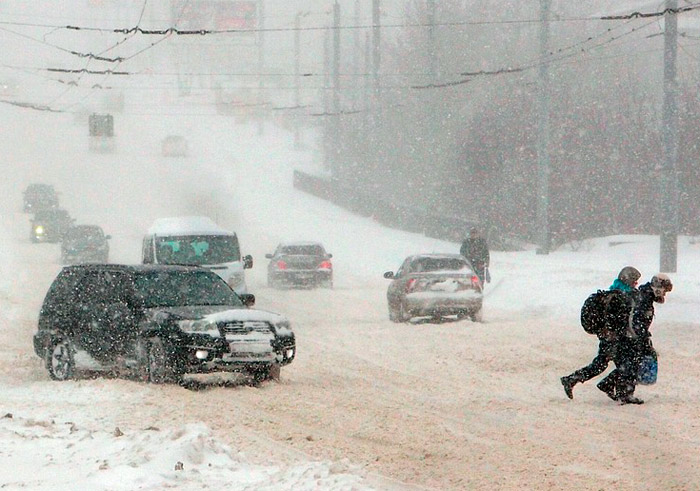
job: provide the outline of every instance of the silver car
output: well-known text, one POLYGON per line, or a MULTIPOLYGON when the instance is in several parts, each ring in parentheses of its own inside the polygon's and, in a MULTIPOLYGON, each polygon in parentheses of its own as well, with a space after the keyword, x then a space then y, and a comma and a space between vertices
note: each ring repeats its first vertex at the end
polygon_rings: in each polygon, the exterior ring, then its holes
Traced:
POLYGON ((448 316, 467 317, 476 322, 482 320, 483 285, 465 258, 458 254, 420 254, 407 257, 396 273, 387 271, 383 277, 393 280, 388 287, 387 296, 390 321, 396 322, 407 322, 414 317, 430 317, 437 319, 448 316))

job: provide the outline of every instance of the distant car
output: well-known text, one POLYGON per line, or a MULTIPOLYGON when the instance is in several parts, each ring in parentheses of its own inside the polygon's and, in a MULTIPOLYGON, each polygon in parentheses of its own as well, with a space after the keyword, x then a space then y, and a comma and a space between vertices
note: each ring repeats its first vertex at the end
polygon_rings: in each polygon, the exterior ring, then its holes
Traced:
POLYGON ((59 204, 57 193, 52 185, 37 183, 29 185, 23 192, 23 212, 35 212, 43 210, 58 208, 59 204))
POLYGON ((396 273, 386 272, 384 277, 392 280, 387 291, 388 308, 390 320, 397 322, 408 322, 411 318, 427 316, 435 318, 454 316, 461 318, 469 317, 474 321, 481 321, 483 296, 481 281, 464 257, 458 254, 420 254, 407 257, 396 273))
POLYGON ((107 263, 109 259, 109 245, 108 241, 112 236, 105 235, 101 227, 96 225, 74 225, 68 229, 63 238, 61 245, 61 263, 66 264, 92 262, 107 263))
POLYGON ((0 98, 14 98, 18 95, 18 91, 19 85, 16 80, 7 79, 0 81, 0 98))
POLYGON ((332 255, 326 252, 322 244, 315 242, 287 242, 280 243, 273 254, 266 254, 265 258, 270 259, 268 266, 268 286, 275 288, 283 286, 318 287, 333 288, 333 266, 331 261, 332 255))
POLYGON ((153 383, 179 382, 185 374, 220 372, 245 372, 258 382, 277 377, 280 368, 292 362, 296 351, 295 336, 287 319, 279 314, 250 308, 255 302, 254 296, 249 294, 239 296, 214 272, 198 267, 151 265, 136 266, 99 264, 64 267, 48 290, 39 314, 38 329, 33 338, 34 352, 44 360, 50 378, 61 381, 74 378, 82 372, 118 373, 153 383))
POLYGON ((67 231, 74 221, 66 210, 58 208, 38 211, 31 220, 30 239, 33 242, 58 242, 62 240, 64 235, 67 231))
POLYGON ((186 157, 189 153, 188 143, 185 138, 179 135, 168 135, 162 142, 162 155, 166 157, 186 157))

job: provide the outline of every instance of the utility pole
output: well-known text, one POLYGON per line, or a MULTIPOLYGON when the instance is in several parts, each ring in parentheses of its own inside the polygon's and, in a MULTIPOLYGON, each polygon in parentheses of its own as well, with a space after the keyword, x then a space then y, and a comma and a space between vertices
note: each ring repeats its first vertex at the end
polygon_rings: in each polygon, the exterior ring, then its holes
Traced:
POLYGON ((337 146, 339 141, 340 127, 340 114, 341 110, 340 103, 340 30, 340 6, 337 0, 336 0, 333 7, 334 28, 333 57, 333 100, 332 133, 331 143, 330 148, 333 149, 333 156, 330 163, 331 167, 331 176, 338 177, 338 155, 337 146))
POLYGON ((664 158, 662 173, 661 177, 663 209, 661 214, 660 235, 660 271, 665 272, 677 272, 678 212, 678 183, 677 170, 678 148, 678 96, 677 73, 677 16, 678 0, 666 0, 664 20, 664 71, 663 124, 664 158))
MULTIPOLYGON (((427 91, 426 104, 432 117, 424 118, 424 133, 428 143, 425 147, 425 158, 437 163, 440 159, 440 149, 437 143, 439 139, 440 120, 432 115, 441 114, 440 107, 440 97, 435 90, 427 91)), ((428 63, 428 84, 438 84, 437 63, 436 20, 436 0, 427 0, 428 45, 427 49, 428 63)), ((427 183, 426 210, 429 215, 438 215, 438 205, 440 201, 442 175, 441 168, 438 164, 427 183)))
POLYGON ((429 50, 428 57, 429 55, 429 69, 430 79, 427 83, 436 83, 435 76, 436 78, 436 68, 437 64, 436 59, 437 52, 436 45, 436 36, 435 32, 436 18, 436 0, 428 0, 427 3, 428 8, 429 50))
MULTIPOLYGON (((363 49, 361 45, 360 36, 360 31, 359 27, 360 23, 360 0, 355 0, 354 13, 354 24, 356 27, 353 31, 353 69, 356 78, 361 71, 360 66, 360 57, 363 49)), ((360 96, 360 92, 356 83, 355 84, 353 94, 353 108, 358 109, 358 103, 360 96)), ((358 81, 358 77, 353 80, 358 81)))
POLYGON ((324 50, 323 63, 324 67, 323 100, 323 140, 323 166, 325 170, 330 170, 330 165, 329 150, 330 146, 329 139, 328 121, 330 110, 329 98, 330 80, 330 31, 327 27, 324 32, 324 50))
MULTIPOLYGON (((293 114, 297 115, 300 107, 300 38, 301 19, 302 13, 298 12, 295 17, 294 46, 294 51, 295 55, 294 60, 294 66, 295 84, 294 91, 296 111, 293 114)), ((294 127, 294 148, 298 150, 301 146, 301 139, 299 122, 295 116, 294 127)))
POLYGON ((549 87, 550 83, 549 72, 549 65, 546 61, 549 54, 549 21, 551 0, 540 0, 541 11, 540 42, 540 52, 541 62, 539 68, 539 97, 538 104, 539 108, 538 137, 537 151, 538 155, 538 191, 537 214, 537 227, 539 234, 539 247, 536 254, 549 254, 551 246, 551 237, 549 225, 549 176, 550 172, 549 149, 550 130, 549 119, 550 104, 549 97, 549 87))
MULTIPOLYGON (((368 75, 372 71, 371 52, 371 37, 369 33, 365 33, 364 60, 364 74, 368 75)), ((369 108, 369 103, 372 91, 371 87, 372 83, 370 81, 368 76, 363 76, 364 100, 364 104, 363 108, 366 110, 369 108)), ((366 118, 369 117, 369 113, 366 111, 366 118)))
POLYGON ((381 11, 380 0, 373 0, 372 16, 373 30, 373 60, 372 69, 374 84, 374 90, 377 101, 381 95, 380 80, 379 74, 381 61, 381 20, 380 15, 381 11))
POLYGON ((337 0, 336 0, 333 7, 334 23, 334 41, 333 64, 333 113, 340 113, 340 38, 340 6, 337 0))
POLYGON ((258 134, 262 135, 264 132, 263 106, 264 80, 265 54, 265 17, 264 0, 258 0, 258 25, 259 29, 258 44, 258 67, 259 79, 258 102, 258 113, 259 117, 258 130, 258 134))

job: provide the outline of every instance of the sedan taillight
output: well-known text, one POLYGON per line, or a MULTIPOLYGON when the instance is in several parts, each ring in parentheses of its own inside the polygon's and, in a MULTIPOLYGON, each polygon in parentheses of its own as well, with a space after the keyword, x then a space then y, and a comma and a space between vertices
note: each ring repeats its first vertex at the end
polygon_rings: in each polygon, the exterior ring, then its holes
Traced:
POLYGON ((415 287, 417 282, 418 281, 414 278, 412 278, 407 282, 406 287, 406 293, 411 293, 415 287))
POLYGON ((284 270, 288 269, 287 268, 287 265, 285 261, 281 260, 280 260, 276 263, 277 269, 284 270))
POLYGON ((332 263, 329 261, 324 261, 319 264, 318 269, 323 269, 328 270, 332 269, 332 263))

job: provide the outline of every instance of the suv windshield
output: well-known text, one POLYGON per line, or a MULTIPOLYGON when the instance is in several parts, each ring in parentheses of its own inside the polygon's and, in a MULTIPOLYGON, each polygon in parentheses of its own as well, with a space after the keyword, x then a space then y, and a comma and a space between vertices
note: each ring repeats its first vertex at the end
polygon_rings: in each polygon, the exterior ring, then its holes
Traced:
POLYGON ((211 265, 240 261, 240 252, 237 237, 228 235, 204 235, 202 236, 179 236, 157 237, 156 242, 156 252, 157 262, 161 264, 178 264, 211 265))
POLYGON ((137 297, 142 301, 145 308, 190 306, 203 305, 226 305, 240 307, 244 306, 240 299, 218 275, 207 271, 151 271, 137 274, 134 279, 134 286, 137 297))
POLYGON ((285 246, 282 246, 280 253, 283 255, 299 255, 320 256, 324 256, 325 252, 322 246, 318 245, 289 245, 285 246))

